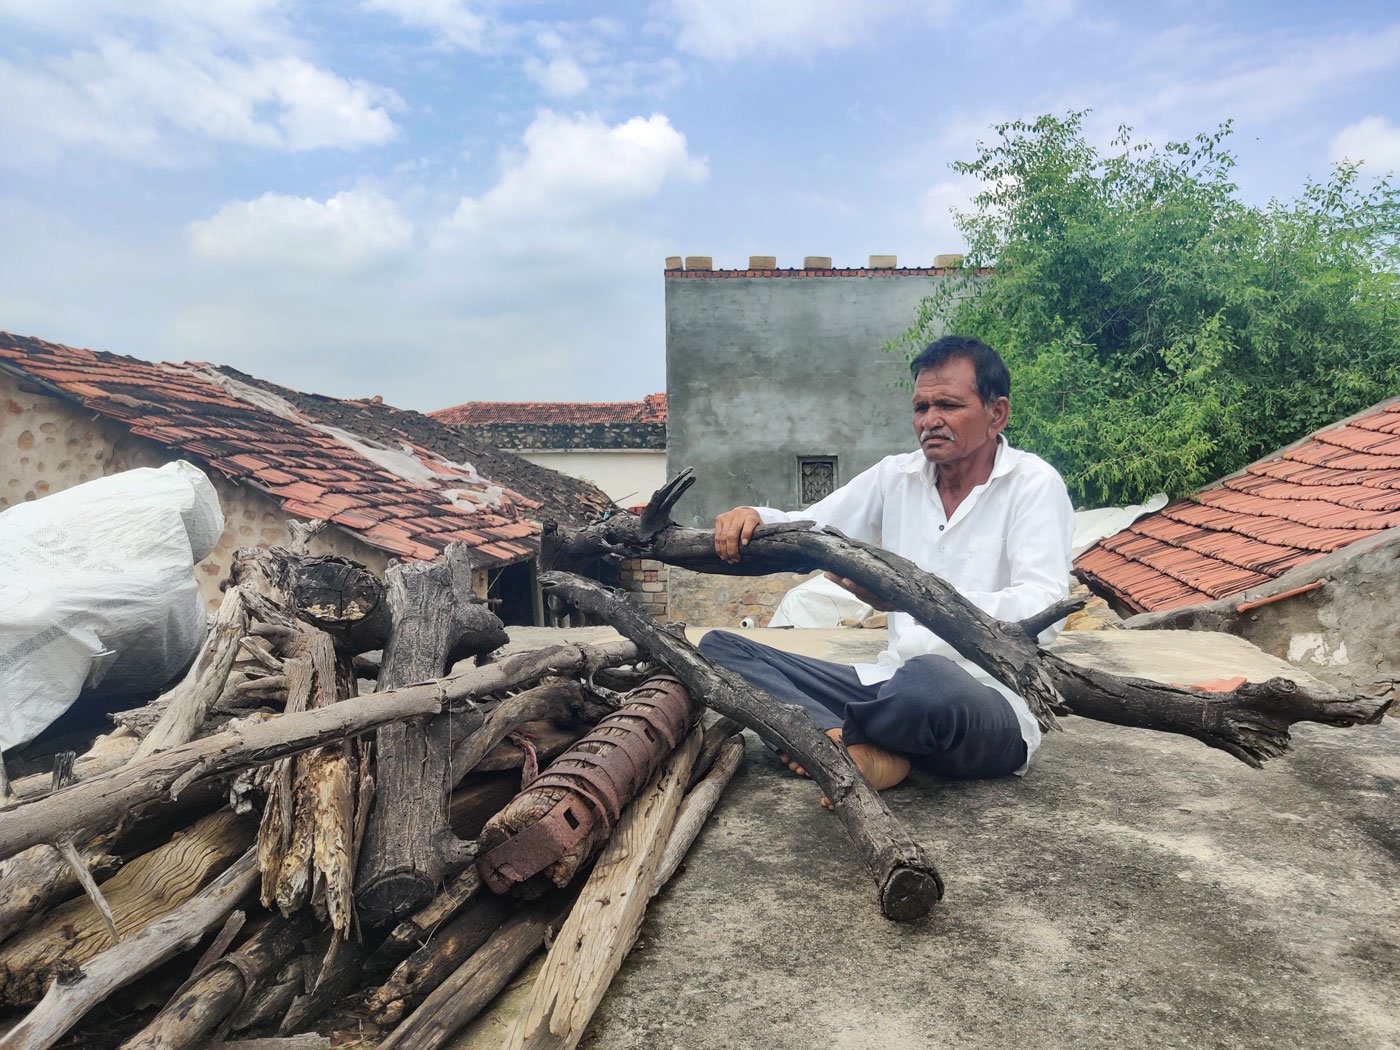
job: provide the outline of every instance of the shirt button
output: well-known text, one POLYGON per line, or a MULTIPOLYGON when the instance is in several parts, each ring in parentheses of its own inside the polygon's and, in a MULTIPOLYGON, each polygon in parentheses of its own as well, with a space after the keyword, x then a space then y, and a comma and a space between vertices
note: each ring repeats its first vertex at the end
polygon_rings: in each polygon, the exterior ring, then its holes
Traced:
POLYGON ((940 532, 944 530, 945 526, 943 525, 938 526, 940 532))

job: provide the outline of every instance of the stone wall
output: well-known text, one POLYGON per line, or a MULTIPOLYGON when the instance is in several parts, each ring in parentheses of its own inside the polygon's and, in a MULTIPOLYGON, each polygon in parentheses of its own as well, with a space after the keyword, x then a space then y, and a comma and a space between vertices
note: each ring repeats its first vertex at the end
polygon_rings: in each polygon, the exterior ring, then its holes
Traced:
POLYGON ((744 618, 751 617, 757 627, 767 626, 777 606, 788 590, 814 575, 778 574, 756 577, 735 577, 694 572, 671 567, 669 581, 669 619, 682 621, 692 626, 737 627, 744 618))

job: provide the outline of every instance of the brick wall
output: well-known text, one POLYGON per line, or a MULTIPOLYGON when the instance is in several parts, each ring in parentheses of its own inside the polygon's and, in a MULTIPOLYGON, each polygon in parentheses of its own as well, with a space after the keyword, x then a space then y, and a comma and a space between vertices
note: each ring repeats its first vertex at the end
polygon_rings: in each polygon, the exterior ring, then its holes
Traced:
POLYGON ((665 621, 672 618, 669 613, 668 586, 670 575, 681 570, 673 569, 657 561, 641 559, 623 561, 619 571, 619 583, 622 588, 631 593, 641 608, 656 619, 665 621))

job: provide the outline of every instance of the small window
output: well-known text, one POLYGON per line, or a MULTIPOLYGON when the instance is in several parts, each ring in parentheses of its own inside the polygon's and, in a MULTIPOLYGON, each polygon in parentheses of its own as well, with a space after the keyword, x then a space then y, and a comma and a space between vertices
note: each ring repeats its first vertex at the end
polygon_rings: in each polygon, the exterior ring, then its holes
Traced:
POLYGON ((832 493, 837 486, 837 456, 808 456, 799 458, 799 476, 798 480, 799 502, 804 507, 814 503, 832 493))

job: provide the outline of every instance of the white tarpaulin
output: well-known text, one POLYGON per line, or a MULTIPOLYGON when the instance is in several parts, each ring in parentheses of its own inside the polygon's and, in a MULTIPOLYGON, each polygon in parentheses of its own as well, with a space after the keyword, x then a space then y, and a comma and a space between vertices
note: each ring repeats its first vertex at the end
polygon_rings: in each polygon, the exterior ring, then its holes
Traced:
POLYGON ((68 709, 82 692, 101 686, 104 693, 154 691, 170 681, 193 658, 207 631, 207 618, 194 576, 194 566, 212 551, 225 527, 218 498, 208 478, 192 465, 179 460, 158 468, 140 468, 97 480, 0 512, 0 751, 30 741, 68 709))
POLYGON ((1167 495, 1159 493, 1152 496, 1143 504, 1134 506, 1101 508, 1075 512, 1072 557, 1076 558, 1096 542, 1122 531, 1143 515, 1159 510, 1168 503, 1167 495))
POLYGON ((844 620, 863 620, 875 610, 848 591, 819 574, 795 587, 785 594, 769 624, 770 627, 791 627, 814 628, 837 627, 844 620))

